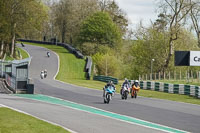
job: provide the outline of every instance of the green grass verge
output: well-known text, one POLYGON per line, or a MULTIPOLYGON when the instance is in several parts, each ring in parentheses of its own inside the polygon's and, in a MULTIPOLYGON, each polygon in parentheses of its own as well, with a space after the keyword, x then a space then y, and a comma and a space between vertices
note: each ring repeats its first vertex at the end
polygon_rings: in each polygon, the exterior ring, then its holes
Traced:
POLYGON ((29 57, 28 53, 24 50, 20 48, 17 49, 20 51, 22 58, 22 59, 29 58, 29 57))
POLYGON ((70 133, 61 127, 54 125, 48 123, 30 116, 22 113, 17 112, 7 108, 1 107, 0 110, 0 133, 70 133))
MULTIPOLYGON (((28 44, 45 47, 56 52, 59 55, 60 59, 60 69, 58 74, 56 78, 57 80, 61 80, 61 81, 73 84, 84 87, 102 90, 106 83, 92 80, 85 80, 83 70, 85 65, 85 61, 78 59, 73 55, 71 54, 66 50, 62 47, 60 47, 53 45, 36 44, 32 43, 26 43, 24 44, 28 44), (73 63, 76 64, 81 64, 79 65, 71 65, 71 61, 75 62, 73 63), (82 75, 80 76, 72 76, 74 75, 82 75), (78 67, 76 69, 72 68, 74 67, 78 67), (75 77, 82 77, 80 78, 73 78, 75 77), (81 63, 79 62, 84 61, 81 63)), ((152 98, 156 98, 169 100, 182 102, 196 104, 200 104, 200 99, 197 99, 197 98, 185 95, 173 94, 166 93, 162 92, 158 92, 149 90, 140 90, 139 95, 142 96, 152 98)), ((117 90, 118 94, 120 90, 120 85, 124 82, 120 80, 118 85, 116 85, 117 90)))

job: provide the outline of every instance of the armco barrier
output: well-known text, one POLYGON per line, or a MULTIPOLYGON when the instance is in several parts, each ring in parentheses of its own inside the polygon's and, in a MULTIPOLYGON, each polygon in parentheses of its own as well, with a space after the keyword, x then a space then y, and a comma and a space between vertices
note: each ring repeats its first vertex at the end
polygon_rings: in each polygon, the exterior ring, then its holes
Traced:
POLYGON ((160 82, 143 81, 140 81, 140 85, 141 89, 145 89, 150 90, 160 91, 168 93, 181 94, 187 95, 194 96, 198 98, 200 98, 200 86, 191 85, 175 84, 171 84, 160 82))
POLYGON ((144 89, 144 82, 142 81, 140 81, 140 88, 143 89, 144 89))
POLYGON ((174 92, 172 93, 177 94, 179 93, 179 84, 174 84, 174 92))
POLYGON ((147 88, 145 89, 150 90, 151 90, 151 82, 147 81, 147 88))
POLYGON ((160 85, 160 83, 159 82, 155 82, 155 91, 159 91, 160 85))
POLYGON ((184 94, 186 95, 190 95, 190 85, 184 85, 184 94))
POLYGON ((191 96, 195 96, 195 86, 194 85, 190 85, 190 94, 191 96))
POLYGON ((94 75, 93 80, 103 81, 104 82, 113 81, 114 84, 118 84, 118 80, 119 79, 108 76, 98 75, 100 76, 95 76, 94 75))
POLYGON ((167 92, 168 93, 169 88, 169 84, 168 83, 164 83, 164 92, 167 92))

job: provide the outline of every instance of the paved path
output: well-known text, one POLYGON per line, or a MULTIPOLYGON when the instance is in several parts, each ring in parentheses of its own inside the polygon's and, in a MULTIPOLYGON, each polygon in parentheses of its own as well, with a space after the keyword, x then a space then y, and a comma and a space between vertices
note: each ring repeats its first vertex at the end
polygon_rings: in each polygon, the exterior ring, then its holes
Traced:
MULTIPOLYGON (((33 78, 35 83, 35 91, 39 94, 43 94, 56 97, 67 100, 86 105, 98 108, 112 112, 148 121, 183 130, 193 132, 199 133, 200 131, 199 124, 200 126, 200 116, 199 109, 200 111, 200 106, 196 105, 175 102, 171 101, 139 97, 136 99, 121 100, 119 95, 116 95, 109 105, 103 104, 102 93, 101 91, 89 89, 61 83, 52 79, 57 71, 57 59, 56 55, 52 53, 50 58, 46 58, 46 49, 38 47, 30 46, 26 46, 25 48, 30 54, 33 58, 31 64, 30 70, 30 74, 33 78), (48 78, 43 80, 39 78, 40 71, 47 68, 48 72, 48 78)), ((91 132, 93 129, 93 132, 99 132, 99 125, 104 132, 113 132, 114 130, 103 128, 100 125, 105 122, 111 127, 117 125, 113 125, 108 120, 102 117, 90 122, 94 125, 87 124, 83 124, 85 119, 79 119, 81 123, 76 123, 79 124, 75 127, 84 128, 85 130, 81 130, 78 131, 85 132, 91 132), (86 130, 86 129, 90 128, 91 130, 86 130), (97 122, 99 124, 93 124, 97 122)), ((138 126, 134 125, 126 127, 122 126, 125 131, 133 131, 136 127, 138 132, 156 132, 156 130, 152 130, 148 128, 138 126)), ((73 125, 68 125, 72 130, 76 130, 73 125)), ((114 120, 116 121, 114 123, 121 125, 121 121, 114 120)), ((88 121, 93 118, 92 114, 92 118, 88 117, 86 119, 88 121)), ((116 132, 121 132, 121 130, 116 130, 116 132)), ((53 117, 48 119, 54 120, 53 117)))

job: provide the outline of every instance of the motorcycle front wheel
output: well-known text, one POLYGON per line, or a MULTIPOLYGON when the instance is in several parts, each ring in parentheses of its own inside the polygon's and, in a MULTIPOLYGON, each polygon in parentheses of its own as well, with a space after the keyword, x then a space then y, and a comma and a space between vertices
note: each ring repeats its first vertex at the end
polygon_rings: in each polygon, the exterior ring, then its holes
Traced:
POLYGON ((110 94, 106 94, 107 104, 109 104, 111 97, 111 95, 110 94))

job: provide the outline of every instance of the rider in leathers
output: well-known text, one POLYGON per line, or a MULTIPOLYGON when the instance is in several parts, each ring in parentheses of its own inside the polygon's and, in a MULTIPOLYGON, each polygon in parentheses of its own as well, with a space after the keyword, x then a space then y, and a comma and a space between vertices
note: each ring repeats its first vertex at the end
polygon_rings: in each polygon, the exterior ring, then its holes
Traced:
MULTIPOLYGON (((103 97, 105 97, 105 91, 107 88, 107 87, 111 86, 115 89, 113 90, 116 90, 115 85, 114 86, 113 81, 109 81, 105 86, 103 89, 103 97)), ((113 93, 113 95, 114 95, 114 94, 113 93)))
POLYGON ((128 83, 128 79, 125 78, 125 80, 123 84, 122 83, 122 88, 121 87, 120 93, 122 96, 122 90, 124 87, 125 86, 127 86, 127 88, 130 88, 131 86, 129 82, 128 83))

